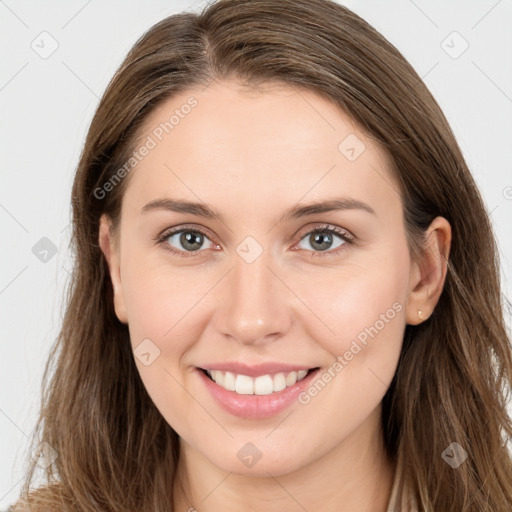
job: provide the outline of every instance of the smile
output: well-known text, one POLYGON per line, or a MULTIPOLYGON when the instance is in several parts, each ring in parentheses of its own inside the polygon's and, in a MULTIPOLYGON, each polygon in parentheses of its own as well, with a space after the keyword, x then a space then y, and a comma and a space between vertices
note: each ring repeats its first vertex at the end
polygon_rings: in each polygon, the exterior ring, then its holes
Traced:
POLYGON ((294 385, 306 377, 310 370, 293 371, 286 374, 282 372, 272 375, 268 374, 259 376, 254 378, 246 375, 232 373, 232 372, 217 370, 206 370, 207 375, 217 384, 226 390, 235 392, 241 395, 266 395, 284 390, 286 388, 294 385))
POLYGON ((322 370, 318 367, 307 370, 303 369, 296 371, 259 375, 252 377, 242 374, 220 370, 207 370, 197 367, 195 371, 206 390, 217 404, 231 415, 254 420, 269 418, 278 414, 297 403, 297 398, 312 382, 317 374, 322 370))

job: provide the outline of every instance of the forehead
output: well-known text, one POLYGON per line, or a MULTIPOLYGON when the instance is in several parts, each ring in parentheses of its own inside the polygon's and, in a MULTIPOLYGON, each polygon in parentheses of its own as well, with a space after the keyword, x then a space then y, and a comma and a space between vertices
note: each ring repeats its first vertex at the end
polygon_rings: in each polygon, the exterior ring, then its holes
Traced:
POLYGON ((221 196, 226 205, 263 208, 266 203, 295 203, 305 196, 311 201, 331 193, 378 196, 388 196, 387 202, 400 200, 386 153, 375 141, 363 133, 354 121, 333 103, 312 91, 279 84, 265 84, 257 88, 247 87, 236 81, 216 81, 206 88, 192 88, 162 102, 147 118, 137 144, 152 146, 131 174, 126 196, 130 200, 148 200, 167 195, 216 203, 221 196))

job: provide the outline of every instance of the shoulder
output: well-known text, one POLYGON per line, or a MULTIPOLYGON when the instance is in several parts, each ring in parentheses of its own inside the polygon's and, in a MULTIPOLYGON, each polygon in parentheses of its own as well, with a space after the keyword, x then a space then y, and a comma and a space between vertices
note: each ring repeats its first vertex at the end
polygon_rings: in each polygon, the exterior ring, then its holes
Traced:
POLYGON ((55 484, 39 488, 32 490, 27 494, 21 496, 16 503, 11 506, 6 512, 47 512, 50 510, 53 512, 70 512, 72 509, 69 502, 63 498, 62 486, 59 484, 55 484))
POLYGON ((71 512, 71 510, 62 505, 58 505, 45 503, 40 501, 36 502, 32 500, 28 502, 24 499, 17 502, 4 512, 47 512, 50 510, 53 512, 71 512))

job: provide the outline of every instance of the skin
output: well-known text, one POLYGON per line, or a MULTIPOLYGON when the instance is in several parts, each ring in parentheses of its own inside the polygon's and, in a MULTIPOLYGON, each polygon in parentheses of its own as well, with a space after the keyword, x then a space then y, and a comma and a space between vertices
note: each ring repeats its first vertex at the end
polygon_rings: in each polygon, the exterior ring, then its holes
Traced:
POLYGON ((124 194, 119 232, 113 233, 107 217, 101 219, 99 242, 109 264, 117 317, 128 324, 133 348, 149 337, 161 353, 148 367, 135 358, 142 380, 157 408, 180 437, 181 451, 178 473, 186 492, 175 483, 174 510, 185 511, 193 506, 200 511, 301 511, 305 510, 386 512, 395 469, 385 455, 380 427, 381 401, 394 376, 401 349, 405 324, 418 324, 432 313, 443 287, 451 237, 450 224, 438 216, 427 230, 427 247, 421 260, 412 262, 404 227, 401 198, 385 152, 334 105, 313 92, 268 84, 256 90, 228 80, 215 82, 206 89, 192 89, 163 102, 147 117, 141 141, 193 95, 199 103, 132 171, 124 194), (194 371, 195 366, 224 361, 282 361, 329 368, 365 328, 373 325, 395 302, 402 308, 315 398, 305 405, 297 402, 277 416, 262 420, 238 419, 215 404, 194 371), (357 209, 328 212, 276 223, 288 207, 342 196, 364 201, 376 214, 357 209), (223 215, 224 221, 164 210, 140 213, 147 202, 168 197, 206 203, 223 215), (197 252, 180 243, 179 234, 158 244, 153 239, 167 228, 186 224, 208 231, 197 252), (357 238, 352 245, 335 235, 322 252, 307 231, 324 224, 348 230, 357 238), (352 162, 337 147, 351 133, 366 145, 364 152, 352 162), (250 235, 264 252, 250 265, 235 250, 250 235), (249 441, 263 454, 251 469, 241 463, 236 453, 249 441), (183 257, 165 250, 166 244, 187 255, 183 257))

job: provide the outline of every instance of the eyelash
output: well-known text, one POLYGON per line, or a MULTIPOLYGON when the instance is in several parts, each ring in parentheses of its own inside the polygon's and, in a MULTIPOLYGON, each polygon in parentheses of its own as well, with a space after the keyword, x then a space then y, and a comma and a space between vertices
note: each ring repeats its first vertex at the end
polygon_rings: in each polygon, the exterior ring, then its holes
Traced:
MULTIPOLYGON (((346 230, 329 224, 325 224, 316 227, 306 232, 301 234, 299 242, 307 236, 317 232, 324 233, 335 234, 343 240, 343 244, 333 251, 311 251, 305 250, 310 253, 310 257, 321 257, 337 255, 344 249, 346 244, 353 245, 356 237, 346 230)), ((163 246, 165 250, 182 257, 191 257, 202 251, 196 251, 192 252, 180 251, 175 249, 167 243, 167 239, 172 235, 183 232, 199 233, 210 239, 209 234, 204 230, 200 228, 185 225, 178 228, 168 229, 154 239, 156 243, 163 246)))

